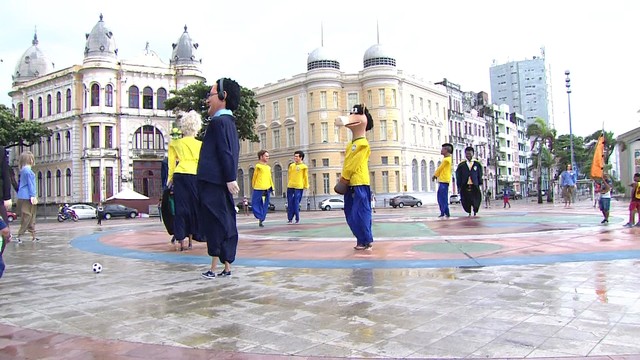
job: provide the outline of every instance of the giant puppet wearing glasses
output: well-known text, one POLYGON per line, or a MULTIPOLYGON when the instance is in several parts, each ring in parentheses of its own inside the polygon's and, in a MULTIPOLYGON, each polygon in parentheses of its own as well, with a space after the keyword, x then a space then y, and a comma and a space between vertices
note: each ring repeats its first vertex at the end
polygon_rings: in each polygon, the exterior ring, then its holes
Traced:
POLYGON ((370 153, 370 147, 364 133, 373 128, 373 119, 364 104, 354 106, 345 124, 342 119, 336 120, 336 125, 344 125, 353 133, 352 140, 346 147, 345 156, 341 178, 333 190, 337 193, 344 195, 344 210, 347 223, 357 240, 354 250, 372 250, 373 237, 372 232, 372 220, 370 179, 369 175, 368 164, 370 153))

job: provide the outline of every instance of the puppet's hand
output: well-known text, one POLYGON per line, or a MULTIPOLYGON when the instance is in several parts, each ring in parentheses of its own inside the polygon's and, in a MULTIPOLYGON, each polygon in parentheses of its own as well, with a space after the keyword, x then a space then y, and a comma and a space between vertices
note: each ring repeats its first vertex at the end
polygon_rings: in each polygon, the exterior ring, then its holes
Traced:
POLYGON ((239 187, 237 181, 233 181, 231 182, 227 182, 226 184, 229 192, 234 195, 237 195, 239 191, 239 187))
POLYGON ((337 193, 341 195, 343 195, 347 192, 349 184, 349 180, 347 180, 343 178, 341 178, 339 182, 335 185, 334 190, 337 193))

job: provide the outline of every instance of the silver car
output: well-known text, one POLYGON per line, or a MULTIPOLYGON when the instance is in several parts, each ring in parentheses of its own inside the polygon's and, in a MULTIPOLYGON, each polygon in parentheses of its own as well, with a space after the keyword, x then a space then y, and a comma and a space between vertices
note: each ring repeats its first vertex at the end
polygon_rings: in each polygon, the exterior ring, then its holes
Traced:
POLYGON ((333 209, 344 209, 344 203, 343 199, 331 198, 330 198, 322 200, 319 204, 319 208, 324 211, 329 211, 333 209))

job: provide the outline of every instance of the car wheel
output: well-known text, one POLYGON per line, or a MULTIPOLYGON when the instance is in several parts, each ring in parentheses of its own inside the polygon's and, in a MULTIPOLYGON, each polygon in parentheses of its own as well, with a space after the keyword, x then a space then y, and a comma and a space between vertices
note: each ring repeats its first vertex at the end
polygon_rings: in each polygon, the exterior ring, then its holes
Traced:
POLYGON ((401 201, 398 205, 398 207, 403 208, 404 207, 404 203, 402 202, 401 201))
POLYGON ((331 210, 331 206, 327 205, 322 209, 325 211, 329 211, 331 210))
POLYGON ((107 220, 111 219, 112 217, 113 216, 109 213, 107 213, 104 215, 104 219, 107 220))
POLYGON ((8 216, 8 222, 13 222, 14 220, 13 216, 8 216))
POLYGON ((134 218, 138 215, 134 212, 131 212, 129 215, 129 218, 134 218))
POLYGON ((396 206, 392 206, 394 209, 398 207, 396 206))
POLYGON ((417 207, 421 207, 422 205, 422 203, 421 202, 417 202, 416 205, 417 207))

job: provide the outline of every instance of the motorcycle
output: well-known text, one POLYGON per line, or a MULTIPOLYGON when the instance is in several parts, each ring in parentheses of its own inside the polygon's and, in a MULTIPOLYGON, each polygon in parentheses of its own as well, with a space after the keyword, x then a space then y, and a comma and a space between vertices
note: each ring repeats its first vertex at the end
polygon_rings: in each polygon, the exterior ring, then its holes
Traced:
POLYGON ((74 210, 70 209, 65 210, 67 211, 61 210, 58 214, 57 220, 60 222, 63 222, 67 220, 72 220, 76 223, 79 219, 77 215, 74 210))

